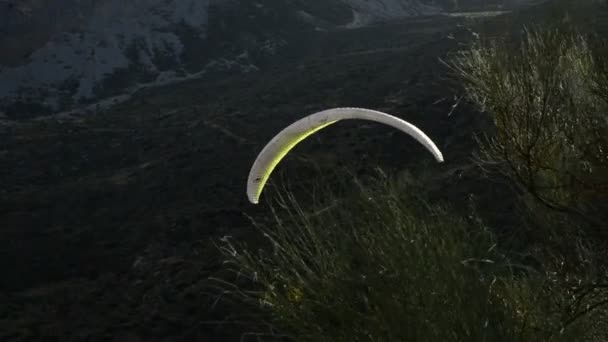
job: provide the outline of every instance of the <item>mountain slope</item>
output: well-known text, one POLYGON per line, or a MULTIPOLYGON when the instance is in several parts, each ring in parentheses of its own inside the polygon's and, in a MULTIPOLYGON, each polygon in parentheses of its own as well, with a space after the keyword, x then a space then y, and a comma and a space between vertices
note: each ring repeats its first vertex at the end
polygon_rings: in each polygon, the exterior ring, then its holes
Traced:
MULTIPOLYGON (((65 122, 57 120, 36 120, 0 127, 0 172, 0 270, 0 341, 238 341, 247 328, 231 325, 227 319, 240 312, 238 307, 216 305, 217 298, 205 293, 204 279, 222 264, 210 240, 227 235, 243 240, 253 231, 248 217, 270 217, 267 206, 250 206, 243 191, 249 166, 261 148, 279 129, 308 113, 331 106, 360 106, 382 110, 409 120, 430 135, 449 159, 436 165, 418 143, 385 127, 344 122, 297 147, 275 172, 273 183, 281 186, 287 179, 304 187, 311 164, 301 161, 307 157, 329 174, 343 162, 363 177, 377 166, 409 174, 438 196, 457 206, 467 207, 474 194, 483 212, 509 222, 514 216, 505 190, 488 181, 470 163, 470 153, 474 146, 473 133, 484 130, 483 116, 462 105, 452 111, 454 90, 446 80, 446 71, 437 60, 468 41, 463 17, 440 16, 404 19, 355 29, 308 33, 298 46, 309 54, 251 74, 234 74, 207 80, 197 79, 171 86, 145 89, 101 115, 65 122)), ((492 32, 504 32, 506 23, 518 19, 505 15, 484 26, 492 32)), ((346 25, 352 17, 340 17, 341 5, 321 19, 346 25)), ((517 25, 537 20, 543 9, 525 15, 517 25)), ((585 17, 585 21, 603 24, 605 15, 585 17)), ((244 46, 252 41, 234 32, 244 46)), ((277 190, 268 187, 266 203, 277 190)), ((209 26, 222 30, 221 22, 209 26)), ((315 14, 315 8, 306 8, 307 13, 315 14)))
MULTIPOLYGON (((135 69, 139 75, 130 81, 138 81, 161 73, 167 64, 177 64, 185 46, 177 33, 179 25, 186 27, 198 33, 203 39, 207 26, 209 1, 186 0, 172 1, 170 5, 161 0, 127 1, 108 0, 101 3, 92 1, 79 2, 67 1, 50 5, 38 11, 49 15, 60 8, 78 8, 79 23, 68 17, 54 18, 60 28, 49 37, 47 42, 33 51, 21 65, 4 68, 0 73, 0 94, 4 97, 10 96, 14 99, 37 103, 40 109, 55 110, 69 107, 74 104, 103 94, 106 80, 119 77, 130 69, 135 69)), ((43 20, 34 13, 28 18, 39 25, 43 20)))
POLYGON ((255 1, 233 0, 141 0, 135 1, 107 0, 102 1, 86 0, 37 1, 25 0, 0 3, 0 47, 4 53, 0 62, 0 110, 10 117, 20 118, 57 112, 92 103, 97 100, 131 91, 139 84, 150 85, 220 71, 252 71, 270 55, 287 43, 282 34, 304 30, 326 29, 350 22, 358 24, 385 18, 437 13, 437 9, 422 4, 417 0, 326 0, 288 1, 266 0, 255 1))

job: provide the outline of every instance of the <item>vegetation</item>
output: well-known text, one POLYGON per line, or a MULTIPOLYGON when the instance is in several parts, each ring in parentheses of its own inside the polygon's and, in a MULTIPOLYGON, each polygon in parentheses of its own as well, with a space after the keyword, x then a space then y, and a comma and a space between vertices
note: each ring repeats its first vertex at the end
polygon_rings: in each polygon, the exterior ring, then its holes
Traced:
POLYGON ((507 176, 520 194, 528 234, 519 241, 532 263, 504 246, 473 211, 465 217, 440 204, 428 204, 421 196, 411 195, 422 187, 383 176, 370 183, 357 182, 356 191, 332 197, 332 191, 322 191, 324 198, 304 207, 287 194, 279 200, 273 223, 256 225, 269 245, 259 250, 224 239, 220 247, 235 278, 218 280, 223 293, 250 304, 260 312, 259 336, 279 336, 299 341, 605 341, 608 337, 608 269, 605 256, 608 239, 605 230, 608 195, 608 61, 598 52, 602 45, 565 26, 526 29, 518 39, 506 38, 485 42, 479 40, 447 63, 462 81, 467 99, 491 116, 495 130, 478 139, 480 151, 475 160, 486 171, 507 176))
POLYGON ((366 185, 359 183, 355 192, 303 208, 289 195, 278 202, 282 209, 275 211, 275 223, 257 225, 269 243, 268 248, 254 250, 225 238, 220 247, 235 278, 218 280, 223 293, 260 309, 265 322, 256 333, 270 336, 283 335, 297 341, 598 341, 606 339, 605 311, 600 308, 608 293, 600 288, 570 288, 572 281, 562 269, 534 268, 516 262, 517 257, 501 251, 492 231, 472 214, 466 219, 443 206, 429 205, 420 197, 412 194, 413 184, 380 177, 366 185))
POLYGON ((550 209, 581 219, 586 225, 601 226, 600 217, 606 208, 600 205, 608 199, 608 122, 605 117, 608 104, 606 61, 601 58, 595 58, 587 40, 582 35, 569 32, 564 28, 524 30, 523 39, 518 47, 507 41, 495 41, 485 47, 478 43, 469 50, 457 55, 452 67, 464 81, 468 98, 483 110, 490 113, 497 131, 481 141, 480 163, 497 170, 508 176, 535 201, 550 209))

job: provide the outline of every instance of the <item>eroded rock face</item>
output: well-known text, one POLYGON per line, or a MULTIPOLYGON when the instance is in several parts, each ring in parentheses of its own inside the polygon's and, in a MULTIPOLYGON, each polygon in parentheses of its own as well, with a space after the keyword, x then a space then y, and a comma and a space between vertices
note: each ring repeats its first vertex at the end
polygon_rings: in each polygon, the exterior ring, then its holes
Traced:
POLYGON ((200 77, 206 73, 225 70, 246 72, 258 69, 258 60, 265 55, 271 55, 287 43, 276 31, 284 32, 303 25, 311 29, 324 29, 341 26, 357 27, 378 19, 437 13, 437 9, 414 0, 323 0, 286 2, 274 0, 245 1, 241 0, 136 0, 132 1, 112 0, 8 0, 0 2, 0 49, 7 52, 0 59, 0 108, 10 117, 19 118, 54 113, 90 104, 102 99, 134 91, 143 85, 152 86, 191 77, 200 77))
POLYGON ((104 94, 104 86, 110 80, 119 78, 117 88, 127 86, 145 77, 159 74, 165 65, 179 65, 184 48, 184 43, 179 31, 184 28, 199 36, 201 40, 205 38, 210 1, 186 0, 174 1, 152 0, 126 2, 117 0, 96 1, 92 0, 85 1, 64 0, 60 1, 24 1, 19 6, 3 7, 0 17, 10 19, 3 22, 1 29, 8 33, 1 42, 3 50, 15 51, 3 60, 5 67, 0 73, 0 96, 6 101, 37 102, 41 111, 52 111, 70 107, 80 102, 96 98, 104 94), (130 68, 137 72, 130 76, 125 75, 130 68))

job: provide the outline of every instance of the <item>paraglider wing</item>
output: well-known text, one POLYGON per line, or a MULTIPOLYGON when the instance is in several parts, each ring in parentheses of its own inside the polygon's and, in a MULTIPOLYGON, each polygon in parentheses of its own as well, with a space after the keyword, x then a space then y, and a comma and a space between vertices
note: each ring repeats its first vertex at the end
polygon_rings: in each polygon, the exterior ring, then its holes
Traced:
POLYGON ((247 186, 247 194, 250 202, 257 204, 262 191, 270 175, 274 169, 287 153, 301 141, 318 131, 338 121, 348 119, 357 119, 373 121, 389 125, 410 135, 430 151, 438 162, 443 162, 442 153, 428 136, 415 126, 401 119, 382 112, 361 108, 334 108, 315 113, 299 120, 290 125, 277 134, 263 149, 257 157, 250 171, 247 186))

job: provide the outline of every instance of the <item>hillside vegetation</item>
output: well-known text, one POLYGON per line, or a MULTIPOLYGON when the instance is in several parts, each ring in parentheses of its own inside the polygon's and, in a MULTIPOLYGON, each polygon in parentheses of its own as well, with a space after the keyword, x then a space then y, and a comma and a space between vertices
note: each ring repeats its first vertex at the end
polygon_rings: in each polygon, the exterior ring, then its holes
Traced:
POLYGON ((544 4, 500 16, 435 16, 400 19, 357 28, 294 32, 298 42, 266 67, 244 75, 235 73, 139 90, 133 97, 94 116, 82 113, 20 121, 0 118, 0 341, 185 341, 331 340, 390 341, 606 341, 606 292, 605 177, 605 77, 604 42, 608 12, 604 7, 580 6, 579 0, 570 6, 544 4), (447 159, 439 165, 413 139, 387 127, 351 121, 337 124, 300 143, 281 163, 272 176, 259 205, 250 205, 244 192, 249 167, 266 142, 287 124, 318 110, 342 106, 359 106, 392 113, 418 126, 434 140, 447 159), (527 154, 520 151, 538 131, 540 140, 527 154))

